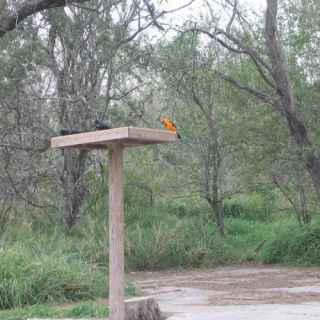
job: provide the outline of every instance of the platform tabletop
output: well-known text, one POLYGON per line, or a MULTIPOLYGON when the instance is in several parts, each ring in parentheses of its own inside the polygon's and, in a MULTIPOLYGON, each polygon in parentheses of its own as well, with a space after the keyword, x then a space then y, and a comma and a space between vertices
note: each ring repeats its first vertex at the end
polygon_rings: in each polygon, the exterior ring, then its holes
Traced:
POLYGON ((51 147, 56 148, 60 148, 75 147, 93 149, 105 149, 109 146, 117 143, 127 147, 141 146, 142 145, 164 143, 177 141, 177 135, 174 133, 166 130, 132 127, 121 127, 112 129, 80 133, 55 137, 51 138, 51 147))

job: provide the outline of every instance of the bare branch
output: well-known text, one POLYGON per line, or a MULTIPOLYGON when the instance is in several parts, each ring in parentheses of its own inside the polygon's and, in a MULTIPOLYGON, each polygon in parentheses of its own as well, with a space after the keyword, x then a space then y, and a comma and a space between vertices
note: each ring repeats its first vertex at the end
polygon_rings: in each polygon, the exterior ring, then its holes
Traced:
POLYGON ((36 13, 49 9, 53 8, 62 7, 69 4, 89 1, 91 0, 24 0, 13 13, 7 10, 0 11, 0 38, 4 36, 8 32, 14 30, 19 23, 28 17, 36 13))
POLYGON ((239 54, 244 54, 250 57, 263 79, 270 87, 274 89, 276 88, 274 84, 268 77, 265 73, 263 69, 264 67, 271 74, 271 68, 255 50, 251 48, 246 47, 240 40, 228 33, 221 29, 216 29, 214 33, 208 31, 204 29, 198 28, 192 28, 185 31, 186 32, 197 32, 202 33, 208 36, 212 39, 216 41, 229 51, 239 54), (227 43, 218 36, 221 34, 238 47, 231 46, 227 43))
POLYGON ((173 13, 183 9, 191 5, 195 0, 192 0, 190 1, 184 5, 178 7, 171 10, 163 11, 164 14, 173 13))
POLYGON ((246 91, 251 94, 252 94, 261 100, 261 101, 272 104, 274 103, 274 100, 268 95, 256 89, 249 86, 245 85, 234 79, 218 71, 215 71, 215 72, 218 76, 220 78, 232 84, 238 88, 242 90, 246 91))
POLYGON ((145 4, 147 8, 152 19, 153 23, 159 30, 163 31, 165 29, 158 23, 155 13, 155 7, 151 2, 150 4, 149 0, 143 0, 143 1, 145 4))
POLYGON ((231 27, 233 23, 237 13, 237 0, 234 0, 234 3, 232 4, 233 8, 233 12, 230 20, 228 23, 227 27, 226 28, 226 32, 229 33, 230 33, 231 27))
POLYGON ((138 85, 137 85, 130 89, 124 92, 121 92, 121 94, 110 96, 110 100, 113 100, 117 101, 121 100, 126 97, 139 88, 145 86, 145 83, 143 83, 138 85))
POLYGON ((5 168, 5 171, 10 184, 16 195, 18 197, 22 200, 26 202, 28 204, 34 207, 41 208, 49 208, 49 207, 57 209, 56 208, 56 207, 50 204, 42 204, 36 203, 28 198, 25 197, 18 189, 8 169, 9 168, 5 168))

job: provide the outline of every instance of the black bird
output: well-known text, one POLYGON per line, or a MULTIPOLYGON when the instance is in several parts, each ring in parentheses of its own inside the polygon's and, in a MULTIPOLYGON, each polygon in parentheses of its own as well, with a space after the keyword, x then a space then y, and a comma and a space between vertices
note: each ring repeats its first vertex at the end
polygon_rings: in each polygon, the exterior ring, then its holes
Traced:
POLYGON ((67 129, 61 129, 60 131, 60 135, 69 135, 81 133, 79 130, 67 129))
POLYGON ((95 121, 95 126, 96 130, 104 130, 111 129, 112 127, 111 123, 109 121, 103 122, 97 119, 95 121))

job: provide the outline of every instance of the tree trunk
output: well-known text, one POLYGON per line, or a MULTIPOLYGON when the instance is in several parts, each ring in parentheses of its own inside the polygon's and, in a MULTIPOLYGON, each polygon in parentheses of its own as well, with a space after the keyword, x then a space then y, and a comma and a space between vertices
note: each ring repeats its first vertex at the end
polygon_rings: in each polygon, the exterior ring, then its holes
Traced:
POLYGON ((222 201, 218 201, 218 205, 216 211, 217 209, 217 217, 219 233, 220 233, 221 237, 223 237, 225 236, 225 232, 224 219, 223 205, 222 201))
POLYGON ((80 217, 80 212, 81 206, 85 198, 86 190, 84 183, 82 178, 84 173, 85 168, 85 164, 87 157, 87 151, 78 151, 70 149, 66 149, 64 152, 64 166, 61 178, 62 183, 63 187, 64 205, 64 218, 65 224, 68 230, 71 230, 76 224, 80 217))
POLYGON ((224 216, 223 209, 223 202, 220 200, 215 200, 211 198, 207 198, 207 200, 209 204, 213 211, 214 216, 218 229, 220 236, 223 237, 225 236, 224 216))
POLYGON ((303 156, 305 166, 311 177, 314 189, 316 193, 319 205, 320 205, 320 160, 313 144, 309 138, 308 130, 303 118, 296 109, 295 103, 295 99, 293 95, 287 66, 278 35, 277 28, 277 10, 278 4, 277 0, 268 0, 267 5, 265 29, 265 35, 267 52, 272 65, 271 74, 277 87, 278 100, 274 105, 286 120, 292 137, 300 149, 303 156))
POLYGON ((299 200, 300 214, 301 220, 303 223, 304 224, 309 224, 311 221, 311 217, 308 210, 307 202, 307 198, 305 188, 305 184, 304 182, 305 178, 304 174, 301 174, 301 172, 298 172, 297 183, 299 195, 299 200))
POLYGON ((280 180, 279 181, 276 175, 273 175, 272 177, 272 181, 282 194, 292 206, 294 210, 297 220, 300 226, 304 225, 303 224, 302 221, 302 217, 301 213, 300 206, 296 203, 295 198, 290 196, 290 192, 283 186, 280 180))
MULTIPOLYGON (((66 228, 70 231, 76 224, 80 217, 80 210, 86 194, 86 188, 83 181, 83 175, 85 171, 85 166, 88 155, 88 151, 82 150, 64 149, 63 154, 63 160, 64 162, 63 171, 60 175, 60 180, 62 184, 64 203, 64 219, 66 228)), ((56 83, 59 100, 59 122, 60 128, 84 130, 86 127, 83 123, 85 116, 79 104, 78 106, 78 110, 74 110, 74 106, 67 105, 68 97, 71 96, 77 96, 78 94, 74 91, 75 85, 71 82, 76 79, 75 75, 72 79, 72 72, 68 70, 70 62, 68 57, 62 70, 59 69, 57 59, 54 54, 54 49, 58 34, 56 20, 51 20, 52 25, 49 31, 49 57, 51 64, 52 70, 56 78, 56 83)))
POLYGON ((320 205, 320 158, 315 155, 314 151, 310 152, 306 152, 304 156, 307 169, 311 177, 313 185, 314 188, 317 196, 318 202, 319 207, 320 205))
POLYGON ((225 233, 224 226, 223 201, 220 198, 220 194, 221 188, 219 179, 222 161, 220 152, 220 148, 218 136, 218 130, 214 120, 214 116, 213 109, 210 109, 210 113, 206 113, 206 118, 208 126, 210 133, 210 141, 208 144, 208 154, 209 158, 207 164, 207 176, 212 180, 208 183, 212 185, 207 189, 211 191, 211 198, 209 202, 214 212, 215 218, 220 236, 224 237, 225 233))

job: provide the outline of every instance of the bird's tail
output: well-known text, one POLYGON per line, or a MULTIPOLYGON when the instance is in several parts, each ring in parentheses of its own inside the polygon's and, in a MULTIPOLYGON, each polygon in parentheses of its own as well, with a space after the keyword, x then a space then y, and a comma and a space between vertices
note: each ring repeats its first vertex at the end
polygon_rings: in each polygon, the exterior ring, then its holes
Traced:
POLYGON ((177 135, 178 139, 181 139, 181 136, 178 132, 177 135))

